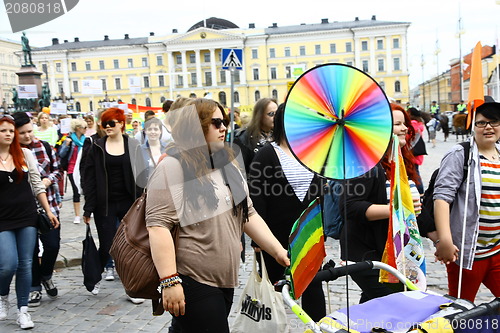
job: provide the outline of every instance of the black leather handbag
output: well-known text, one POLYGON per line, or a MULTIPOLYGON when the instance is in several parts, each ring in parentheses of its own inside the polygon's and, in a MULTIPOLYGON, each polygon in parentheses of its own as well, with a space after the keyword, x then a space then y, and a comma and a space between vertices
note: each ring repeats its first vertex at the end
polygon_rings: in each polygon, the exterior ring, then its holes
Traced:
POLYGON ((43 209, 39 209, 38 212, 37 225, 38 231, 40 234, 44 234, 49 232, 54 229, 54 227, 51 221, 43 209))

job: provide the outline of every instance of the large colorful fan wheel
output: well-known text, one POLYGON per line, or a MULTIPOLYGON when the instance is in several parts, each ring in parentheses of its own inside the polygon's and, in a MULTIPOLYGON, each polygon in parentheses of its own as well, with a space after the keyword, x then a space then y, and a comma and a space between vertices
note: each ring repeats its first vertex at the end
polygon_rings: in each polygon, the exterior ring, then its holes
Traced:
POLYGON ((285 103, 284 121, 285 135, 292 152, 298 160, 310 170, 324 177, 332 179, 349 179, 361 176, 370 170, 380 161, 387 149, 392 136, 392 115, 389 102, 384 92, 373 78, 356 68, 342 64, 326 64, 308 70, 296 81, 289 92, 285 103))

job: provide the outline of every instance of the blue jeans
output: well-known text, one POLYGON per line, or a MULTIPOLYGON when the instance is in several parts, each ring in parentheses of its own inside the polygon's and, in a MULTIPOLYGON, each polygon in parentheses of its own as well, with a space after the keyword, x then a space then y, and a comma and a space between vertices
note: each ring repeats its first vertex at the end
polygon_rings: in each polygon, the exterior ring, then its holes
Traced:
POLYGON ((28 305, 28 301, 32 278, 32 263, 34 247, 37 240, 37 229, 34 227, 25 227, 22 228, 0 232, 0 296, 4 296, 9 294, 10 286, 14 274, 16 274, 16 280, 15 284, 18 308, 28 305))

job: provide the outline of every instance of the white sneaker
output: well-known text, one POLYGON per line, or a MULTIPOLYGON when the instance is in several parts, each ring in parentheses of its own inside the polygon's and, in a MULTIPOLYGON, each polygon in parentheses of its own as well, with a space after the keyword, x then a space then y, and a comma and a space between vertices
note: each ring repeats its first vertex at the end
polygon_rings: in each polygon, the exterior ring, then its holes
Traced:
POLYGON ((98 282, 94 287, 92 291, 91 292, 93 295, 97 295, 99 293, 100 287, 100 282, 98 282))
POLYGON ((29 329, 34 327, 34 324, 29 313, 28 312, 28 307, 26 306, 22 306, 18 311, 17 322, 19 325, 21 329, 29 329))
POLYGON ((4 320, 7 318, 8 314, 9 306, 8 295, 4 295, 6 296, 0 296, 0 320, 4 320))
POLYGON ((114 268, 112 267, 108 268, 105 269, 106 273, 105 280, 108 281, 113 281, 115 279, 114 272, 114 268))
POLYGON ((76 224, 80 224, 81 221, 80 216, 76 216, 74 219, 73 223, 76 224))
POLYGON ((127 296, 128 300, 132 302, 132 303, 137 305, 138 304, 142 304, 145 300, 146 299, 140 298, 133 298, 128 295, 127 296))

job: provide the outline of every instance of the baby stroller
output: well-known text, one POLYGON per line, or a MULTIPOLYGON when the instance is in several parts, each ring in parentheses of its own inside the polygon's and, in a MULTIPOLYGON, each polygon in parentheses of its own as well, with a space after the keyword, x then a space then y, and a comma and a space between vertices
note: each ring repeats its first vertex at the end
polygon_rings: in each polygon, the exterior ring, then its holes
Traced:
POLYGON ((310 333, 357 332, 420 332, 424 333, 439 332, 500 332, 500 297, 489 303, 476 306, 469 301, 420 291, 401 273, 389 265, 375 261, 367 261, 356 263, 350 263, 345 266, 335 267, 335 262, 331 261, 315 276, 314 281, 333 281, 343 276, 369 269, 383 269, 397 277, 410 291, 397 293, 371 300, 365 303, 352 306, 334 312, 321 319, 319 323, 313 321, 290 296, 290 282, 285 280, 280 281, 278 285, 282 286, 282 294, 284 302, 308 328, 305 332, 310 333))

